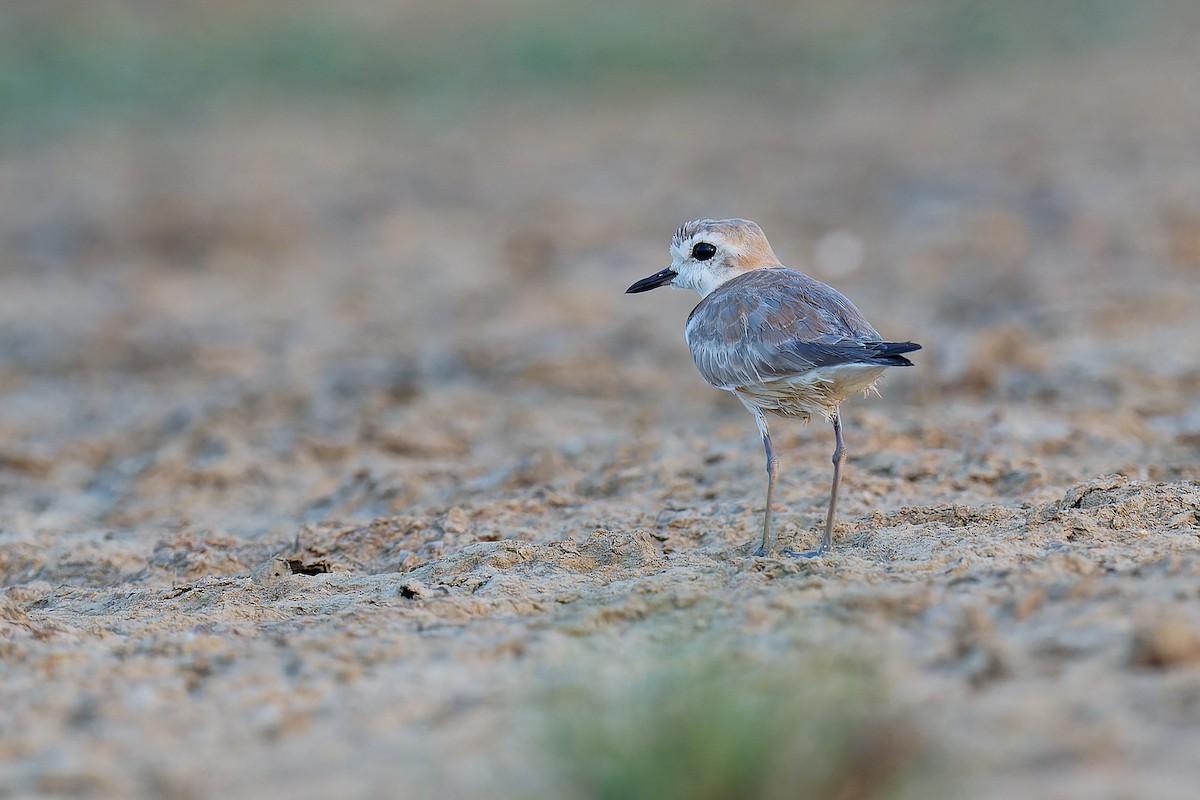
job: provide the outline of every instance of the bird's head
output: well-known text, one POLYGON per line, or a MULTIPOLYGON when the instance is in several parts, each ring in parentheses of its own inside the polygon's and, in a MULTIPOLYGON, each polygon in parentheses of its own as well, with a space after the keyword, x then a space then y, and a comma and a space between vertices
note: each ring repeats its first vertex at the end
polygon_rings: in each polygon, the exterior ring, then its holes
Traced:
POLYGON ((752 221, 737 218, 720 220, 706 219, 687 222, 675 233, 670 248, 672 263, 669 267, 635 283, 627 289, 627 293, 637 293, 667 285, 697 291, 702 298, 733 277, 752 270, 781 266, 762 230, 752 221))

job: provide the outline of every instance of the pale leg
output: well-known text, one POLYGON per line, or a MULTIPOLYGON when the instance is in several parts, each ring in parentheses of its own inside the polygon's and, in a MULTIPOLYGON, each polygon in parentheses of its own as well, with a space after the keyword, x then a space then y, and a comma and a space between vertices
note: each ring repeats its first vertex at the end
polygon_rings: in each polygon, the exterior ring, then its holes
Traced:
POLYGON ((846 457, 840 421, 840 408, 835 406, 832 419, 835 435, 835 450, 832 457, 832 462, 834 470, 829 507, 822 543, 819 549, 822 553, 828 550, 832 543, 832 531, 835 518, 841 475, 841 470, 846 457))
POLYGON ((785 555, 808 558, 821 556, 830 549, 832 542, 832 533, 840 484, 841 470, 845 460, 845 451, 840 422, 840 407, 835 406, 832 416, 832 420, 835 436, 835 448, 832 458, 832 462, 834 470, 829 505, 821 543, 816 549, 802 552, 790 551, 784 551, 785 555))
POLYGON ((760 547, 753 555, 760 556, 767 556, 775 549, 775 541, 772 526, 772 512, 774 488, 778 470, 778 460, 774 452, 771 442, 769 432, 763 412, 757 409, 752 408, 761 436, 764 448, 766 460, 766 468, 768 479, 762 539, 760 547))

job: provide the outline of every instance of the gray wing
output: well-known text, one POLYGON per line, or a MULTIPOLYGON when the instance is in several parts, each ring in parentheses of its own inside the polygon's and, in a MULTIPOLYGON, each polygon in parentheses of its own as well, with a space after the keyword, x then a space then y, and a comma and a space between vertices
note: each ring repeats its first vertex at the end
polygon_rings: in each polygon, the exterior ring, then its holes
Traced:
POLYGON ((722 285, 697 305, 687 321, 686 338, 698 369, 709 384, 726 389, 758 384, 798 374, 821 367, 849 364, 901 365, 894 355, 857 308, 837 290, 796 271, 788 269, 765 269, 746 273, 722 285))

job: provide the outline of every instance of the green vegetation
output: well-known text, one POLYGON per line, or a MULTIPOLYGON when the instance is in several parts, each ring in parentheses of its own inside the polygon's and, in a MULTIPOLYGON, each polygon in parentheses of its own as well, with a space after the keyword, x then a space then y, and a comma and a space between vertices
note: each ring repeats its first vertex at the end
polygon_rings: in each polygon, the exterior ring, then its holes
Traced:
POLYGON ((359 101, 399 108, 428 103, 470 103, 519 96, 575 97, 605 90, 672 90, 703 85, 761 90, 818 88, 834 78, 906 67, 925 70, 956 69, 1127 41, 1148 28, 1166 26, 1182 0, 1010 0, 1001 4, 967 0, 933 0, 723 4, 700 5, 677 0, 549 3, 520 0, 481 16, 449 3, 421 16, 401 9, 383 17, 352 13, 359 4, 258 3, 252 12, 217 13, 221 2, 166 5, 110 4, 88 14, 48 10, 33 2, 0 16, 0 136, 68 131, 93 121, 190 120, 223 104, 269 100, 283 104, 359 101))
POLYGON ((624 664, 616 676, 610 661, 607 676, 577 671, 536 705, 543 709, 544 752, 561 784, 552 790, 568 797, 673 800, 757 799, 810 797, 849 800, 939 796, 922 739, 890 708, 875 678, 862 665, 827 662, 818 666, 784 655, 774 664, 757 663, 710 646, 701 653, 648 656, 639 664, 624 664))

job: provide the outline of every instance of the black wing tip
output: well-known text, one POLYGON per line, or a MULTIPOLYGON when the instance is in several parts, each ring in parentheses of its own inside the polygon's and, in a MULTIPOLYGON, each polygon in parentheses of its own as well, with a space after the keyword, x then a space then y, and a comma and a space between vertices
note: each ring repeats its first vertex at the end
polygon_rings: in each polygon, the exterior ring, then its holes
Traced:
POLYGON ((922 350, 922 345, 912 342, 880 342, 876 347, 876 353, 872 361, 885 366, 913 366, 912 362, 901 354, 922 350))

